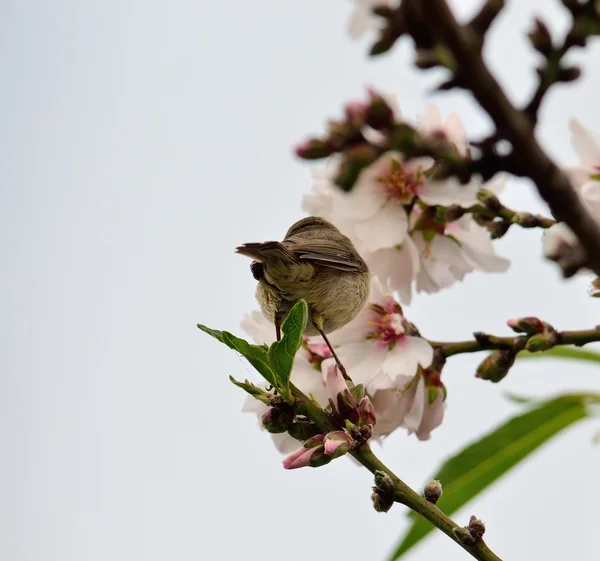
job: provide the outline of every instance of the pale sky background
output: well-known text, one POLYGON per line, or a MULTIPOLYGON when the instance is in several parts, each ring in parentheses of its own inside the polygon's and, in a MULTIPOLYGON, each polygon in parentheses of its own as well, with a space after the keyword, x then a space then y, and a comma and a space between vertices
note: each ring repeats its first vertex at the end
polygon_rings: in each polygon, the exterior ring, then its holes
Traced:
MULTIPOLYGON (((255 418, 239 412, 245 396, 228 382, 228 375, 259 381, 245 362, 194 327, 197 322, 237 332, 242 314, 255 308, 254 285, 246 259, 232 252, 238 243, 277 238, 301 215, 300 200, 311 187, 310 167, 292 157, 293 144, 323 130, 324 118, 339 115, 343 101, 364 95, 366 84, 397 92, 403 113, 412 119, 421 110, 440 74, 414 71, 410 43, 404 41, 388 56, 368 61, 365 41, 351 43, 345 31, 352 4, 344 0, 264 1, 154 0, 57 1, 5 0, 0 3, 0 147, 2 298, 0 417, 0 559, 8 561, 194 561, 207 559, 300 560, 312 559, 383 560, 406 526, 405 509, 397 505, 387 514, 376 514, 369 500, 372 476, 343 458, 322 469, 285 471, 268 435, 258 430, 255 418)), ((599 551, 600 449, 590 443, 600 424, 597 418, 568 430, 454 516, 463 524, 473 512, 487 522, 487 543, 505 560, 591 558, 599 551)), ((588 278, 563 283, 557 271, 540 257, 539 232, 513 229, 496 247, 514 263, 506 275, 471 274, 464 284, 435 295, 418 297, 406 313, 431 339, 464 339, 475 329, 508 335, 505 320, 518 315, 539 315, 560 329, 586 328, 598 324, 600 302, 587 297, 588 278)), ((504 391, 541 396, 572 390, 600 390, 600 376, 590 366, 547 362, 519 364, 500 386, 472 378, 481 355, 451 358, 443 374, 449 393, 445 423, 424 444, 398 430, 386 443, 380 455, 406 481, 419 490, 443 458, 518 410, 503 397, 504 391)), ((534 13, 542 14, 554 30, 563 30, 568 19, 557 1, 512 2, 490 35, 487 58, 514 100, 525 101, 533 86, 535 56, 526 44, 525 31, 534 13)), ((561 163, 576 163, 566 126, 571 115, 600 133, 600 45, 570 58, 584 64, 584 78, 574 85, 556 87, 545 104, 539 133, 544 144, 561 163)), ((458 110, 473 137, 485 131, 488 122, 464 91, 433 96, 445 114, 458 110)), ((419 561, 462 560, 470 558, 444 536, 436 534, 406 558, 419 561)), ((503 201, 516 208, 544 211, 531 185, 513 180, 503 201)), ((466 16, 479 2, 455 0, 452 4, 466 16)))

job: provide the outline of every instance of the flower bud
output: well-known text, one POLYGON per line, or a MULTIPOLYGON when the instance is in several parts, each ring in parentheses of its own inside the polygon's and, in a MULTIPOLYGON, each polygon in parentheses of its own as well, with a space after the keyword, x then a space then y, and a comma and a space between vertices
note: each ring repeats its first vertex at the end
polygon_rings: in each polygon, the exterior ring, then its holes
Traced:
POLYGON ((476 377, 496 383, 502 380, 507 375, 515 360, 515 352, 510 349, 501 349, 493 352, 481 362, 477 369, 476 377))
POLYGON ((442 495, 443 491, 442 486, 440 482, 436 480, 431 480, 426 484, 424 491, 424 496, 427 501, 435 505, 439 499, 442 495))
POLYGON ((405 123, 400 123, 395 126, 393 130, 392 137, 390 140, 390 149, 398 151, 406 155, 410 155, 414 151, 419 141, 419 133, 412 127, 405 123))
POLYGON ((569 82, 577 80, 581 75, 581 69, 576 66, 569 66, 567 67, 563 67, 559 68, 557 75, 557 82, 569 82))
POLYGON ((378 152, 371 146, 367 144, 357 144, 345 150, 344 153, 345 157, 338 169, 338 173, 334 179, 335 184, 345 191, 350 191, 354 185, 359 175, 363 169, 375 161, 378 156, 378 152))
POLYGON ((280 407, 272 407, 265 412, 262 417, 262 425, 269 433, 282 433, 288 430, 294 418, 294 414, 291 408, 280 407))
POLYGON ((344 109, 346 120, 354 126, 354 127, 359 128, 363 126, 365 122, 368 108, 363 102, 357 101, 351 101, 345 104, 344 109))
POLYGON ((464 527, 456 527, 451 530, 460 544, 472 546, 478 541, 471 533, 468 528, 464 527))
POLYGON ((507 325, 517 333, 525 333, 529 335, 534 335, 543 332, 546 324, 538 318, 534 317, 525 317, 521 318, 515 318, 507 320, 507 325))
POLYGON ((537 352, 549 350, 559 342, 559 338, 557 333, 551 326, 547 326, 545 330, 541 333, 531 336, 528 340, 525 346, 526 350, 530 352, 537 352))
POLYGON ((288 428, 288 433, 295 439, 303 441, 315 436, 319 433, 319 429, 315 423, 308 418, 296 416, 296 417, 288 428))
POLYGON ((548 58, 553 50, 552 38, 547 27, 539 18, 534 18, 534 28, 527 34, 534 48, 545 57, 548 58))
POLYGON ((503 237, 508 231, 512 224, 513 223, 506 221, 503 220, 499 221, 493 221, 486 224, 486 226, 490 234, 492 239, 499 239, 503 237))
POLYGON ((359 421, 359 414, 357 404, 336 364, 328 366, 325 385, 327 393, 332 409, 338 420, 349 420, 355 424, 359 421))
POLYGON ((319 434, 305 441, 302 447, 293 452, 282 461, 284 469, 296 469, 302 467, 319 467, 328 463, 333 459, 325 453, 324 444, 325 434, 319 434))
MULTIPOLYGON (((322 452, 324 448, 322 445, 309 446, 304 445, 287 456, 282 462, 285 469, 296 469, 302 467, 307 467, 311 465, 311 460, 316 453, 321 449, 322 452)), ((322 441, 325 435, 319 435, 322 441)))
POLYGON ((375 481, 375 485, 373 488, 373 492, 371 496, 375 510, 378 512, 386 512, 390 509, 394 502, 395 487, 392 478, 386 473, 380 470, 377 470, 374 477, 375 481))
POLYGON ((483 203, 485 207, 492 211, 496 213, 502 208, 500 201, 494 193, 490 191, 485 189, 481 189, 477 195, 478 200, 483 203))
POLYGON ((481 520, 474 516, 471 516, 469 521, 468 528, 472 536, 476 541, 480 541, 485 532, 486 529, 484 524, 481 520))
POLYGON ((364 396, 361 400, 358 405, 358 413, 359 417, 358 422, 359 426, 363 426, 368 425, 374 426, 376 422, 375 408, 368 396, 364 396))
POLYGON ((326 158, 334 152, 329 142, 324 141, 317 139, 312 139, 302 144, 297 146, 295 150, 296 155, 301 158, 310 160, 326 158))
POLYGON ((376 488, 384 493, 389 494, 395 494, 395 488, 394 483, 392 479, 385 471, 377 470, 374 475, 374 479, 376 488))
POLYGON ((369 90, 370 103, 369 104, 366 111, 366 123, 374 129, 378 130, 390 128, 394 125, 394 113, 392 109, 384 98, 373 90, 369 90))
POLYGON ((374 509, 378 512, 388 512, 393 505, 394 500, 388 496, 381 494, 374 486, 371 498, 373 505, 374 509))
MULTIPOLYGON (((466 209, 465 209, 459 205, 452 205, 445 209, 444 218, 443 222, 453 222, 461 218, 466 213, 466 209)), ((443 208, 442 206, 437 208, 443 208)), ((436 215, 436 221, 437 219, 437 213, 436 215)))
POLYGON ((331 431, 325 435, 324 446, 324 452, 333 459, 341 456, 345 454, 350 450, 353 440, 351 436, 345 430, 340 430, 336 431, 331 431))

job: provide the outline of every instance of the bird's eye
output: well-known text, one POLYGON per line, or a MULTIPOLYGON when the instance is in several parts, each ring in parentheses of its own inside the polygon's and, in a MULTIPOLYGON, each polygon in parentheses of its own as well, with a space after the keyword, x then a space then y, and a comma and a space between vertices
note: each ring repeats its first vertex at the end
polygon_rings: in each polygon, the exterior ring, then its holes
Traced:
POLYGON ((264 271, 263 264, 259 262, 255 261, 253 261, 250 266, 251 271, 253 276, 256 280, 261 280, 264 276, 264 271))

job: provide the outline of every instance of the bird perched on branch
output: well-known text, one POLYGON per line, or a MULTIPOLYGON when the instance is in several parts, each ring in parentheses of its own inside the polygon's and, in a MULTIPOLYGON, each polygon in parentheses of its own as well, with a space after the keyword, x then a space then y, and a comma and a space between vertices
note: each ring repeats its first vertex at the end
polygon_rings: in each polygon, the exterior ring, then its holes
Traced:
POLYGON ((281 324, 293 305, 302 298, 308 303, 309 315, 305 335, 321 334, 335 358, 335 354, 325 334, 339 329, 354 319, 368 298, 370 284, 368 267, 355 248, 352 242, 334 226, 323 218, 311 216, 300 220, 289 228, 283 241, 270 241, 259 243, 246 243, 236 248, 236 252, 252 258, 251 271, 258 284, 256 296, 264 316, 275 325, 277 340, 281 338, 281 324))

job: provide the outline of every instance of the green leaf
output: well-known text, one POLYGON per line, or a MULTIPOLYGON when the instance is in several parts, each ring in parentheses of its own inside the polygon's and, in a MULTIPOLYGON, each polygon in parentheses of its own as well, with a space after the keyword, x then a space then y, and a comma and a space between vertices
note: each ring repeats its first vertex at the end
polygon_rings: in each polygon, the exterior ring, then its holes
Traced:
POLYGON ((243 382, 238 381, 231 376, 229 378, 232 383, 245 391, 250 395, 256 399, 262 402, 266 405, 270 405, 271 401, 269 398, 269 394, 261 388, 251 383, 247 379, 243 382))
POLYGON ((517 355, 517 359, 554 358, 559 358, 570 359, 594 362, 600 362, 600 353, 575 347, 567 346, 558 346, 544 352, 530 353, 526 351, 522 351, 517 355))
MULTIPOLYGON (((600 401, 600 395, 565 395, 535 405, 535 407, 509 420, 447 460, 431 479, 439 480, 443 487, 443 495, 437 504, 446 514, 451 515, 517 464, 526 458, 544 443, 564 429, 587 416, 586 405, 589 401, 600 401)), ((390 561, 396 560, 412 548, 433 530, 433 525, 411 512, 408 516, 414 521, 389 558, 390 561)))
POLYGON ((301 345, 304 331, 308 320, 308 306, 304 300, 300 300, 291 309, 283 323, 282 328, 283 335, 281 340, 272 344, 268 351, 267 356, 268 362, 275 375, 277 380, 276 387, 281 391, 283 395, 289 395, 289 382, 295 356, 301 345))
POLYGON ((197 327, 226 345, 231 348, 242 354, 250 363, 265 379, 270 384, 277 387, 276 381, 276 377, 269 363, 267 356, 268 349, 266 345, 254 345, 225 331, 214 330, 198 323, 197 327))

